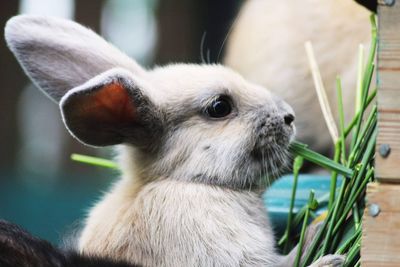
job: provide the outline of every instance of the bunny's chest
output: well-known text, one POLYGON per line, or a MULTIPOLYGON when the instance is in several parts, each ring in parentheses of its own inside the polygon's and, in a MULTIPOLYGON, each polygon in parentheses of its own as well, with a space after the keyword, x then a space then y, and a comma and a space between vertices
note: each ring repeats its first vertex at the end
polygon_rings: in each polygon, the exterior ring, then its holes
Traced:
MULTIPOLYGON (((276 258, 273 235, 261 201, 256 196, 249 193, 241 195, 236 192, 225 192, 219 189, 215 190, 206 186, 190 185, 178 183, 168 186, 144 188, 138 195, 133 203, 118 214, 108 215, 110 219, 117 216, 119 220, 113 220, 112 224, 102 226, 97 224, 97 231, 92 232, 91 242, 81 242, 81 247, 84 252, 105 253, 113 257, 117 255, 130 261, 148 266, 226 266, 267 265, 274 262, 276 258), (98 231, 103 228, 108 228, 108 234, 101 239, 98 231)), ((88 222, 85 232, 91 227, 88 222)))

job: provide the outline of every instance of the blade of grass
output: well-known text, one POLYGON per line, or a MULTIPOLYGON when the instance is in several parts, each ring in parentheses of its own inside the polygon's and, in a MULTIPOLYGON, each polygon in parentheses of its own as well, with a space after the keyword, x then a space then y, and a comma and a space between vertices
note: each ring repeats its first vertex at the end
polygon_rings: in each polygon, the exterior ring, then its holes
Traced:
MULTIPOLYGON (((348 203, 349 198, 352 196, 359 187, 362 182, 365 173, 368 168, 368 165, 371 163, 374 153, 376 133, 376 113, 373 117, 375 122, 367 125, 365 125, 369 127, 364 127, 362 141, 361 143, 357 142, 355 148, 356 152, 353 150, 349 158, 349 165, 354 169, 356 174, 350 179, 350 183, 349 188, 346 192, 344 199, 344 203, 348 203), (358 154, 353 158, 354 153, 358 154), (364 133, 364 129, 367 129, 366 133, 364 133)), ((345 206, 349 209, 350 207, 345 206)))
MULTIPOLYGON (((346 166, 346 141, 345 136, 344 117, 343 99, 342 94, 342 89, 340 77, 336 77, 337 93, 338 101, 339 121, 339 127, 341 143, 341 153, 340 151, 341 157, 341 163, 346 166)), ((336 150, 335 148, 335 152, 336 154, 336 150)))
MULTIPOLYGON (((345 131, 345 137, 349 136, 348 135, 356 124, 360 115, 360 112, 356 114, 356 115, 349 124, 346 128, 345 131)), ((369 105, 375 98, 377 93, 377 89, 375 88, 368 97, 367 102, 365 104, 365 108, 369 106, 369 105)))
POLYGON ((364 107, 367 99, 369 89, 373 74, 374 68, 375 55, 377 42, 376 28, 375 15, 370 16, 372 30, 371 47, 369 53, 366 69, 364 73, 363 81, 363 85, 361 89, 361 101, 360 116, 358 116, 356 127, 354 131, 354 135, 351 144, 352 148, 359 137, 358 133, 360 129, 361 123, 365 109, 364 107))
POLYGON ((370 180, 373 175, 374 171, 374 170, 372 167, 367 173, 362 183, 357 190, 350 198, 347 205, 345 207, 344 211, 339 219, 336 224, 333 230, 333 233, 335 233, 339 230, 340 226, 345 220, 348 214, 356 200, 361 194, 365 189, 366 185, 370 180))
POLYGON ((362 92, 363 84, 363 64, 364 58, 363 60, 364 54, 364 47, 361 43, 359 46, 358 64, 357 69, 357 83, 356 96, 356 100, 355 113, 357 114, 360 110, 362 108, 361 105, 362 92))
POLYGON ((83 163, 96 166, 108 168, 117 170, 119 169, 118 165, 114 162, 110 160, 108 160, 101 158, 90 156, 78 154, 72 154, 71 157, 72 160, 83 163))
POLYGON ((303 158, 299 156, 295 158, 293 166, 293 173, 294 179, 292 188, 292 192, 289 210, 288 215, 287 224, 284 236, 286 236, 286 241, 284 247, 284 253, 287 253, 289 249, 289 238, 291 231, 292 220, 294 204, 296 196, 297 187, 299 172, 303 164, 303 158))
POLYGON ((311 210, 313 205, 314 199, 314 194, 315 194, 313 190, 311 190, 310 193, 306 211, 304 218, 302 227, 300 235, 300 239, 298 245, 297 255, 295 259, 294 267, 299 267, 304 241, 306 229, 308 222, 310 210, 311 210))
POLYGON ((305 204, 299 211, 296 215, 293 220, 292 227, 292 228, 300 224, 300 223, 304 217, 307 206, 305 204))
MULTIPOLYGON (((368 93, 368 91, 372 77, 374 69, 374 65, 372 62, 371 65, 368 66, 368 68, 366 72, 367 79, 363 93, 362 105, 364 106, 366 102, 368 93)), ((354 134, 351 147, 353 147, 355 142, 356 142, 359 137, 359 133, 363 117, 365 109, 361 109, 360 112, 360 116, 358 116, 357 122, 355 126, 354 134)))
POLYGON ((348 239, 337 249, 335 253, 338 254, 342 254, 346 253, 353 243, 357 240, 360 235, 361 237, 362 232, 361 228, 358 228, 352 236, 348 239))
POLYGON ((322 250, 323 254, 326 254, 329 248, 330 239, 332 234, 334 225, 331 223, 335 221, 338 214, 339 209, 341 201, 342 201, 347 185, 348 181, 348 179, 343 179, 338 198, 337 199, 335 202, 333 209, 333 210, 334 211, 330 210, 330 213, 332 213, 331 222, 328 228, 327 235, 326 233, 325 239, 322 250))
POLYGON ((353 217, 354 221, 355 229, 358 229, 360 226, 360 218, 358 206, 357 202, 355 202, 353 207, 352 209, 353 217))
POLYGON ((314 256, 318 246, 319 246, 322 236, 325 232, 325 230, 328 225, 328 223, 332 214, 333 213, 328 213, 327 217, 323 223, 319 230, 315 236, 309 248, 308 247, 308 251, 305 256, 301 266, 304 267, 308 266, 310 263, 310 262, 314 256))
MULTIPOLYGON (((355 190, 359 189, 359 185, 362 180, 364 174, 368 167, 368 165, 372 159, 374 153, 376 141, 377 132, 377 128, 376 127, 372 127, 368 133, 367 137, 364 143, 361 147, 362 147, 363 153, 359 155, 361 155, 361 162, 357 164, 357 175, 352 180, 352 184, 348 191, 350 195, 354 194, 355 190)), ((360 161, 357 157, 356 162, 360 161)), ((347 201, 347 197, 346 195, 346 199, 347 201)))
POLYGON ((364 152, 373 132, 377 125, 377 106, 375 105, 372 110, 370 115, 366 122, 364 127, 360 134, 361 137, 357 141, 355 145, 354 156, 354 162, 358 162, 362 156, 363 151, 364 152))
POLYGON ((314 53, 311 42, 305 42, 305 47, 308 59, 309 64, 313 79, 319 102, 330 134, 332 138, 334 145, 338 141, 339 137, 338 136, 338 132, 335 121, 333 116, 322 80, 317 62, 314 53))
MULTIPOLYGON (((332 171, 331 175, 330 188, 330 192, 328 206, 328 210, 331 210, 334 202, 336 191, 337 181, 337 177, 338 175, 336 171, 332 171)), ((340 140, 336 143, 335 148, 334 161, 337 162, 338 162, 340 157, 341 151, 341 146, 342 140, 340 140)))
POLYGON ((295 141, 291 143, 290 147, 290 151, 295 154, 295 155, 300 156, 307 160, 327 169, 334 171, 347 177, 351 177, 353 172, 352 170, 322 155, 307 148, 307 145, 301 143, 296 141, 295 141))
POLYGON ((363 140, 369 140, 370 136, 368 135, 371 135, 374 127, 376 127, 377 119, 377 107, 375 104, 365 124, 363 129, 360 134, 363 138, 359 138, 355 144, 351 152, 349 157, 348 164, 349 167, 353 167, 354 163, 356 163, 359 155, 361 153, 365 150, 361 148, 361 144, 363 140))
POLYGON ((361 234, 357 239, 354 245, 352 246, 347 255, 346 258, 344 265, 344 267, 350 266, 354 266, 355 265, 351 265, 355 260, 359 260, 356 258, 359 258, 361 243, 361 234))

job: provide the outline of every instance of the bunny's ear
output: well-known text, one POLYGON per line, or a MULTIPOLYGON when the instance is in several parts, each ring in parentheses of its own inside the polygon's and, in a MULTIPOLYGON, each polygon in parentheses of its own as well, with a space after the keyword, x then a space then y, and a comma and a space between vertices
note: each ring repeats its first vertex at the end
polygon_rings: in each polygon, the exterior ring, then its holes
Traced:
POLYGON ((112 69, 90 80, 84 84, 69 91, 60 101, 60 106, 64 122, 72 135, 85 144, 96 146, 102 146, 118 144, 127 142, 140 146, 148 147, 150 142, 162 132, 162 117, 156 106, 152 103, 146 93, 146 85, 138 79, 134 78, 130 72, 122 69, 112 69))
POLYGON ((105 71, 115 67, 119 67, 127 69, 136 75, 140 76, 145 74, 145 70, 141 68, 138 64, 103 39, 92 31, 74 22, 57 18, 27 15, 21 15, 12 18, 7 22, 5 30, 5 38, 8 45, 29 77, 32 79, 35 84, 54 100, 58 102, 65 93, 72 88, 82 84, 95 76, 105 71))

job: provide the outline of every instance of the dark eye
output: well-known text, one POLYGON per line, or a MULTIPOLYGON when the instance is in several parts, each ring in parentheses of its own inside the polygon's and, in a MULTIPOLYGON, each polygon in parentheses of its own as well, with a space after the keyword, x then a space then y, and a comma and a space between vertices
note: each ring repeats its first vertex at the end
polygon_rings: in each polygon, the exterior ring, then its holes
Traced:
POLYGON ((231 102, 225 97, 221 96, 216 99, 210 103, 206 110, 206 114, 210 117, 215 118, 222 118, 230 114, 232 110, 231 102))

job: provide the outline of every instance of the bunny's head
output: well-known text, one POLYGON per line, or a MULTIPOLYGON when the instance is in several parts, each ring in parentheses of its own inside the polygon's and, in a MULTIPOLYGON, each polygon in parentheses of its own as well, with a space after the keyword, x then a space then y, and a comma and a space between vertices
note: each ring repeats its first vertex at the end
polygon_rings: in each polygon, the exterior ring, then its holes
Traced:
POLYGON ((60 105, 63 120, 70 133, 83 143, 94 146, 103 146, 123 144, 123 161, 129 165, 135 166, 135 173, 144 183, 157 179, 175 179, 228 187, 236 189, 258 187, 262 181, 261 177, 273 177, 286 165, 288 145, 294 134, 294 113, 286 103, 269 93, 266 89, 245 80, 238 74, 220 65, 202 65, 174 64, 147 71, 93 32, 73 22, 54 18, 30 16, 16 16, 8 22, 5 31, 7 43, 30 78, 46 94, 60 105))

